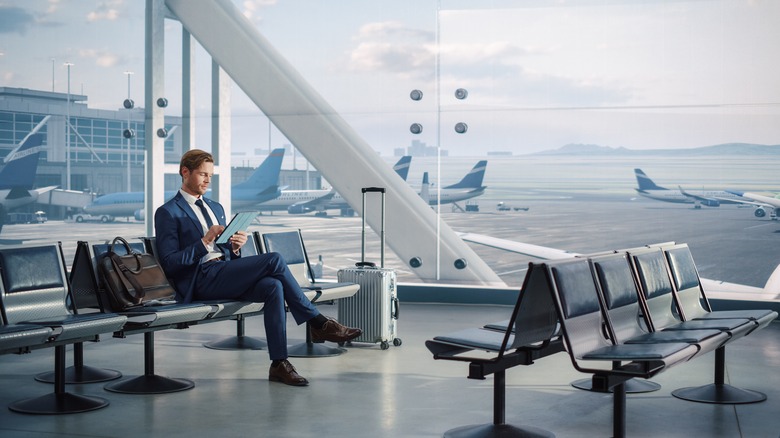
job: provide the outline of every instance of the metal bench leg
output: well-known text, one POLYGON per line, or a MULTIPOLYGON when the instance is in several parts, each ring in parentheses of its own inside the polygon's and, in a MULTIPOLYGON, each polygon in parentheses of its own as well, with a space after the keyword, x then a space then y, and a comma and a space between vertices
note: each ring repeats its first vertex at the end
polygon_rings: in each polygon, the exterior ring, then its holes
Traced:
POLYGON ((689 387, 678 389, 672 392, 673 396, 685 400, 697 402, 717 404, 745 404, 761 402, 766 400, 767 396, 761 392, 750 390, 737 388, 725 383, 725 347, 721 346, 715 350, 715 370, 714 383, 705 385, 698 387, 689 387))
POLYGON ((267 349, 267 342, 258 338, 249 337, 245 335, 245 319, 243 315, 238 315, 236 320, 237 326, 237 333, 235 337, 228 337, 217 341, 213 341, 208 343, 204 343, 203 346, 210 349, 223 350, 258 350, 267 349))
POLYGON ((554 437, 554 434, 544 430, 529 426, 514 426, 505 423, 505 411, 506 407, 505 392, 505 371, 497 371, 494 375, 494 391, 493 402, 494 418, 492 424, 474 425, 459 427, 445 432, 443 436, 449 438, 469 438, 512 437, 554 437))
POLYGON ((137 377, 124 380, 107 385, 103 388, 112 392, 134 394, 155 394, 176 392, 190 389, 194 387, 194 383, 190 380, 177 378, 171 378, 160 376, 154 374, 154 332, 146 332, 144 335, 144 360, 145 374, 137 377))
POLYGON ((18 401, 9 405, 9 409, 15 412, 30 414, 65 414, 86 412, 102 408, 109 405, 108 400, 100 397, 86 396, 65 392, 65 355, 66 357, 65 345, 60 345, 55 347, 55 391, 46 395, 35 398, 18 401))
MULTIPOLYGON (((65 384, 80 384, 104 382, 117 379, 121 377, 122 373, 116 370, 99 368, 84 365, 84 345, 82 341, 74 344, 73 354, 74 358, 74 365, 65 369, 65 384)), ((55 383, 55 372, 51 371, 38 374, 35 378, 36 381, 47 383, 55 383)))
POLYGON ((626 389, 625 382, 617 385, 613 388, 613 438, 624 438, 626 435, 626 389))

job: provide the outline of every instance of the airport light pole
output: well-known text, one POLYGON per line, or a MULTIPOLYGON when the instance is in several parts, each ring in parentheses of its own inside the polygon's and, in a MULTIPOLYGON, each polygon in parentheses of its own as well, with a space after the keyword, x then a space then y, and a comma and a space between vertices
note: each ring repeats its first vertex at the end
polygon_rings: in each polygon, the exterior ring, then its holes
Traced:
POLYGON ((65 62, 64 64, 67 68, 67 92, 66 115, 66 189, 71 191, 71 175, 70 152, 70 105, 71 101, 70 88, 71 68, 74 64, 70 62, 65 62))
MULTIPOLYGON (((131 144, 132 136, 126 136, 127 146, 127 191, 130 192, 131 190, 131 144)), ((135 73, 131 71, 125 71, 123 72, 127 77, 127 101, 133 102, 130 97, 131 83, 131 76, 135 73)), ((127 130, 131 130, 131 120, 132 104, 128 109, 128 105, 124 105, 127 109, 127 130)))

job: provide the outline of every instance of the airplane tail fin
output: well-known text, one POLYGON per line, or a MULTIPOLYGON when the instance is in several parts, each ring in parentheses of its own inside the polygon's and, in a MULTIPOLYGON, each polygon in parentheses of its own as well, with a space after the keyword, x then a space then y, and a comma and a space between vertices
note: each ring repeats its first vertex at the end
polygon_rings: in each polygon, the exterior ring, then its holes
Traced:
POLYGON ((276 148, 268 156, 246 181, 234 186, 236 188, 242 188, 263 189, 267 187, 278 185, 280 172, 285 150, 282 148, 276 148))
POLYGON ((410 164, 412 157, 410 156, 404 156, 393 166, 393 170, 405 181, 407 180, 408 172, 409 172, 410 164))
POLYGON ((656 185, 640 168, 635 168, 634 171, 635 175, 638 185, 638 190, 667 190, 666 188, 656 185))
POLYGON ((32 189, 33 187, 38 165, 40 152, 42 148, 43 134, 34 134, 29 136, 21 146, 13 153, 13 157, 7 163, 0 172, 0 189, 9 189, 16 188, 28 190, 32 189))
POLYGON ((430 203, 430 194, 429 189, 430 191, 429 177, 428 172, 424 172, 423 177, 421 190, 420 195, 423 200, 427 203, 430 203))
POLYGON ((457 183, 444 188, 458 189, 461 188, 481 188, 484 176, 486 170, 487 160, 482 160, 477 163, 463 179, 457 183))

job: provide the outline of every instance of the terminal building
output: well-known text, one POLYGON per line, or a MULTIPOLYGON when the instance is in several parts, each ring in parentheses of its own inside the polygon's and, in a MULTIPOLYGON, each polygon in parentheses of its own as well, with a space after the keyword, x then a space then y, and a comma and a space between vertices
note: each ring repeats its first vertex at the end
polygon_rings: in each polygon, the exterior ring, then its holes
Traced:
MULTIPOLYGON (((144 108, 136 106, 130 109, 103 110, 88 107, 88 95, 55 92, 8 87, 0 87, 0 159, 4 158, 31 132, 43 134, 44 150, 41 154, 36 179, 36 187, 56 186, 60 188, 91 193, 95 196, 117 192, 144 190, 145 130, 144 108), (66 157, 70 149, 70 187, 68 187, 66 157), (70 116, 70 136, 66 137, 66 120, 70 116)), ((292 189, 322 189, 321 174, 315 170, 283 169, 280 175, 280 185, 292 189)), ((167 134, 164 144, 166 163, 177 163, 182 153, 181 126, 181 117, 165 115, 165 127, 167 134)), ((68 214, 65 208, 39 203, 19 208, 23 210, 44 210, 52 220, 68 214)), ((254 169, 250 167, 235 167, 232 173, 235 184, 247 179, 254 169)), ((174 190, 180 186, 178 175, 165 175, 165 190, 174 190)))

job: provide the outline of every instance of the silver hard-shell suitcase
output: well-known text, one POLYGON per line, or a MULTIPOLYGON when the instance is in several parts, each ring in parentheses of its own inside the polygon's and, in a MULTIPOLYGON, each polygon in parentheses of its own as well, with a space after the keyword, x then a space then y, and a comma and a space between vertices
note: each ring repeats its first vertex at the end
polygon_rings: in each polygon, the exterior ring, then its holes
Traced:
POLYGON ((338 271, 338 282, 352 282, 360 285, 359 291, 351 297, 338 300, 338 312, 340 322, 348 326, 362 328, 363 332, 354 342, 380 343, 382 349, 388 349, 391 342, 394 346, 400 346, 402 342, 397 336, 397 321, 399 314, 399 306, 396 288, 396 270, 384 268, 385 188, 370 187, 361 189, 363 196, 363 205, 361 262, 356 264, 355 268, 346 268, 338 271), (365 223, 366 193, 377 192, 381 194, 381 260, 380 267, 376 267, 374 263, 366 262, 365 255, 365 223))

